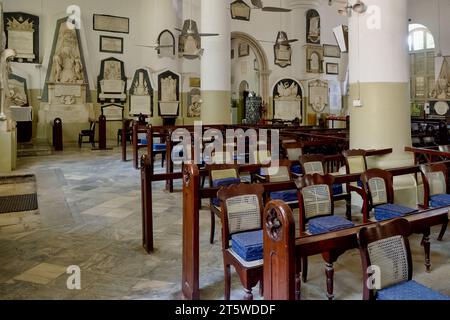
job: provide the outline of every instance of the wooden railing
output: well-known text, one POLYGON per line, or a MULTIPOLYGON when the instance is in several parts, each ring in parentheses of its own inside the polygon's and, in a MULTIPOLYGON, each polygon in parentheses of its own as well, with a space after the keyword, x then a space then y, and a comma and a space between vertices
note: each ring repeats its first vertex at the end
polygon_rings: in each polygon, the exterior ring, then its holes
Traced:
POLYGON ((415 163, 416 164, 422 163, 423 162, 430 163, 438 161, 442 161, 448 159, 450 159, 450 152, 444 152, 439 150, 439 147, 419 148, 409 147, 405 147, 405 151, 414 153, 415 163))
MULTIPOLYGON (((266 206, 263 219, 264 237, 264 299, 269 300, 290 300, 299 299, 301 295, 301 282, 298 273, 298 266, 302 257, 312 256, 322 254, 327 264, 332 264, 338 255, 344 252, 358 247, 357 234, 362 227, 370 227, 376 224, 371 222, 352 228, 318 235, 297 237, 295 233, 295 222, 290 207, 279 201, 273 201, 266 206)), ((426 250, 426 264, 429 263, 430 236, 430 227, 442 225, 440 237, 441 241, 448 223, 450 207, 426 211, 406 217, 411 226, 411 233, 424 234, 423 243, 426 250)), ((328 287, 328 293, 333 289, 328 287)), ((385 221, 380 224, 389 222, 385 221)))

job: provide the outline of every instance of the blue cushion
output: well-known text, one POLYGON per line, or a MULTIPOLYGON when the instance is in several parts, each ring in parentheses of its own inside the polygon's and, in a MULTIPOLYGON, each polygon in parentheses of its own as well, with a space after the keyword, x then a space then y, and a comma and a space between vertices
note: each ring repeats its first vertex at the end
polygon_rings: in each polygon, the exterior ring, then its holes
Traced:
POLYGON ((248 261, 252 261, 259 260, 263 258, 263 230, 254 231, 241 233, 232 235, 232 248, 234 252, 240 256, 243 260, 248 261))
MULTIPOLYGON (((214 181, 213 182, 213 187, 232 186, 230 185, 236 184, 240 184, 241 182, 242 181, 238 178, 226 178, 222 179, 218 179, 214 181)), ((219 207, 220 205, 220 201, 218 198, 214 198, 212 201, 213 205, 219 207)))
POLYGON ((429 288, 414 281, 406 281, 408 282, 401 283, 382 290, 377 291, 377 300, 450 300, 450 297, 444 295, 429 288))
POLYGON ((138 143, 144 145, 148 144, 147 143, 147 140, 145 139, 138 139, 138 143))
POLYGON ((439 195, 435 195, 430 197, 430 206, 433 207, 441 207, 450 206, 450 195, 448 194, 441 194, 439 195))
POLYGON ((385 204, 375 207, 375 217, 377 221, 389 220, 394 218, 403 217, 410 214, 417 213, 418 211, 417 209, 409 208, 404 206, 393 204, 385 204))
POLYGON ((309 232, 312 234, 317 234, 324 233, 346 229, 351 228, 355 226, 355 224, 348 220, 342 217, 338 216, 328 216, 326 217, 322 217, 311 219, 309 222, 309 232))
POLYGON ((333 195, 340 195, 344 193, 343 191, 343 187, 342 184, 333 184, 332 188, 333 190, 333 195))
POLYGON ((284 191, 274 192, 270 193, 270 198, 273 200, 281 200, 285 202, 291 202, 298 201, 297 192, 297 190, 286 190, 288 191, 284 191))
POLYGON ((165 151, 166 149, 166 144, 153 144, 153 151, 165 151))
POLYGON ((291 168, 291 172, 296 174, 300 174, 298 175, 302 174, 302 170, 300 165, 293 165, 291 168))

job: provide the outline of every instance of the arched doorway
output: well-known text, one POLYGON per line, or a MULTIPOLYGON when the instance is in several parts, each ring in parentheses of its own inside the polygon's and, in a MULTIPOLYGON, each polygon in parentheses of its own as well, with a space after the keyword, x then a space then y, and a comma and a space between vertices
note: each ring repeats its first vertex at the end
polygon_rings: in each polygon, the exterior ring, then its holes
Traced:
POLYGON ((245 33, 236 31, 231 33, 232 49, 232 69, 231 73, 232 79, 232 96, 236 103, 236 122, 240 124, 244 114, 243 98, 241 91, 254 91, 257 95, 261 96, 264 102, 268 105, 270 96, 269 87, 269 77, 270 73, 268 60, 263 48, 260 45, 256 39, 245 33), (246 85, 246 90, 241 90, 243 85, 246 85))

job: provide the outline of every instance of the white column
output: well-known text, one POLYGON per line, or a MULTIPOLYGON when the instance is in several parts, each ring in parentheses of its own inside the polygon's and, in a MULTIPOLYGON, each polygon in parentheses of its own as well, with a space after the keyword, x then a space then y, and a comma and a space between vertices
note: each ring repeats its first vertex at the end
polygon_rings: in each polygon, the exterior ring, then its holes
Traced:
MULTIPOLYGON (((368 163, 369 167, 390 168, 413 165, 413 155, 404 151, 405 146, 411 146, 410 102, 409 83, 409 61, 407 41, 408 31, 407 0, 363 0, 367 7, 366 13, 360 14, 353 12, 349 22, 349 58, 350 80, 350 145, 351 149, 372 149, 393 148, 393 154, 377 158, 370 157, 368 163), (362 106, 357 106, 358 99, 362 106)), ((394 178, 395 198, 396 203, 414 207, 417 203, 417 190, 414 177, 409 176, 403 176, 394 178)))
POLYGON ((363 14, 353 12, 349 22, 349 50, 350 82, 351 88, 349 105, 351 112, 351 125, 350 136, 351 148, 373 149, 394 148, 393 154, 378 160, 386 167, 392 167, 412 164, 412 156, 404 152, 405 146, 411 145, 411 138, 409 84, 409 60, 407 43, 408 31, 407 0, 364 0, 367 6, 367 12, 363 14), (361 100, 362 107, 354 106, 355 100, 361 100))
POLYGON ((201 0, 201 25, 200 32, 205 33, 219 33, 219 36, 209 37, 202 37, 202 47, 204 51, 201 61, 201 68, 202 106, 201 118, 204 124, 231 124, 231 38, 230 15, 229 10, 226 9, 229 5, 228 1, 222 0, 201 0))

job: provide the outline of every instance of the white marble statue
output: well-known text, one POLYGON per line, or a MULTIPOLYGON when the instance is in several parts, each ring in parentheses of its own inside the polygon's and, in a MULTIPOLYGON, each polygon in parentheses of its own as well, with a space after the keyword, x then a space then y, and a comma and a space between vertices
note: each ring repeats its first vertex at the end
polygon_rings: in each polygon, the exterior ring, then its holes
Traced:
POLYGON ((11 131, 14 127, 14 122, 11 117, 10 112, 10 105, 11 91, 9 87, 9 75, 11 71, 10 67, 9 62, 15 55, 15 51, 11 49, 7 49, 1 51, 0 58, 0 88, 1 92, 0 111, 0 130, 5 131, 11 131))
POLYGON ((83 68, 79 52, 77 37, 75 31, 67 29, 60 32, 60 37, 57 48, 53 57, 53 79, 55 83, 82 83, 84 79, 83 68))
POLYGON ((144 74, 143 72, 139 72, 138 78, 138 82, 135 86, 134 90, 134 94, 137 95, 143 96, 144 95, 148 95, 148 86, 146 81, 144 78, 144 74))
POLYGON ((288 82, 284 82, 286 83, 279 83, 277 87, 279 97, 282 98, 286 98, 291 97, 296 98, 297 96, 298 90, 298 86, 294 81, 290 86, 288 82))
POLYGON ((162 89, 161 96, 161 101, 177 101, 177 94, 176 90, 177 86, 177 80, 170 76, 166 78, 161 80, 162 89))

